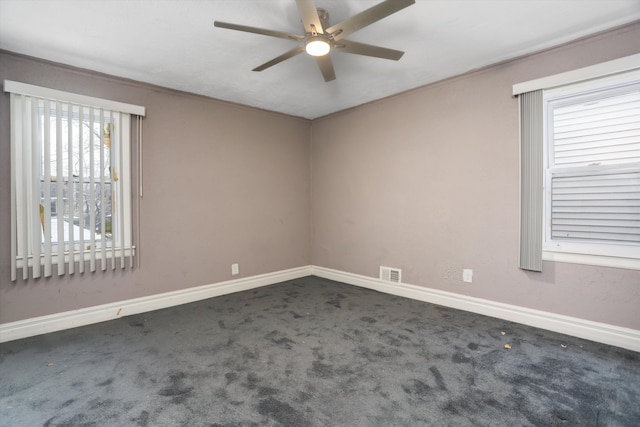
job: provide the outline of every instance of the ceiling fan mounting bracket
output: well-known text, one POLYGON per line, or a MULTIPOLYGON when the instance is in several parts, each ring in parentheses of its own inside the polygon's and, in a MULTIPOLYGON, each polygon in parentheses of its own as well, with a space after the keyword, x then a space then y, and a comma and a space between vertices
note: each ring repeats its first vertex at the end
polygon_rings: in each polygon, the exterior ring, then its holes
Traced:
POLYGON ((329 12, 326 10, 322 8, 318 8, 316 9, 318 16, 318 18, 323 29, 325 29, 329 27, 329 12))

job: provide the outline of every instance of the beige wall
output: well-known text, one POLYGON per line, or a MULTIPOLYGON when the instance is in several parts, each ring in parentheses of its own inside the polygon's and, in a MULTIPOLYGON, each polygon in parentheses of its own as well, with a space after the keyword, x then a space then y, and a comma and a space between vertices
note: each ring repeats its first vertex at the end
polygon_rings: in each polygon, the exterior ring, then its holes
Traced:
POLYGON ((403 282, 640 330, 640 271, 544 262, 542 274, 518 270, 519 172, 518 104, 511 94, 513 84, 640 52, 640 24, 635 24, 624 29, 449 80, 313 122, 312 163, 312 259, 315 265, 376 277, 380 265, 401 268, 403 282), (462 268, 474 269, 473 284, 462 284, 462 268))
POLYGON ((0 81, 8 79, 146 106, 147 114, 144 123, 144 196, 141 203, 141 267, 134 271, 78 274, 61 278, 56 277, 13 283, 9 281, 10 254, 9 153, 10 136, 8 94, 0 93, 0 323, 170 291, 302 266, 310 265, 309 208, 309 121, 238 106, 209 99, 71 69, 0 52, 0 81), (240 275, 231 277, 231 263, 239 263, 240 275))

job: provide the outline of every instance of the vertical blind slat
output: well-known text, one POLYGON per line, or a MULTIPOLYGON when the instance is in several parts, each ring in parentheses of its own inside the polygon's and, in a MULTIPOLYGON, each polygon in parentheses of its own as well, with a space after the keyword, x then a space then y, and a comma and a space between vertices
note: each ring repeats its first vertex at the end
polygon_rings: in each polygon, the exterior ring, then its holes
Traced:
POLYGON ((519 265, 521 269, 536 271, 542 271, 542 216, 543 190, 542 186, 543 180, 542 172, 543 154, 543 137, 542 132, 543 106, 542 101, 543 95, 542 90, 520 94, 521 147, 521 217, 520 256, 519 265))
MULTIPOLYGON (((114 165, 114 157, 115 148, 117 144, 117 140, 113 123, 114 122, 113 117, 110 122, 110 133, 109 160, 110 172, 111 202, 111 233, 113 237, 115 237, 117 230, 116 226, 118 223, 119 218, 116 218, 116 214, 118 210, 116 202, 116 175, 119 170, 119 165, 114 165)), ((116 257, 115 238, 112 238, 111 253, 111 267, 114 271, 116 267, 116 257)))
POLYGON ((78 160, 78 203, 79 221, 78 252, 79 260, 78 269, 80 273, 84 273, 84 253, 85 249, 84 232, 85 228, 84 207, 84 151, 84 108, 80 105, 78 108, 78 160))
POLYGON ((56 102, 56 187, 56 211, 57 233, 57 261, 58 275, 62 275, 65 273, 64 260, 64 228, 62 218, 64 214, 63 185, 63 165, 62 160, 63 156, 62 143, 62 105, 60 102, 56 102))
POLYGON ((43 163, 43 192, 44 214, 44 261, 45 277, 50 277, 52 274, 52 255, 51 232, 51 175, 50 162, 45 159, 50 159, 50 152, 51 126, 50 122, 51 118, 51 106, 49 101, 45 100, 43 104, 43 124, 44 128, 43 139, 43 158, 46 160, 43 163))
MULTIPOLYGON (((135 242, 136 252, 138 253, 137 260, 137 267, 140 267, 140 258, 139 254, 140 244, 140 211, 141 199, 143 196, 143 164, 142 155, 143 139, 142 116, 137 116, 137 134, 138 154, 138 175, 139 193, 137 198, 136 231, 136 238, 135 242)), ((130 263, 133 268, 133 246, 130 253, 130 263)), ((133 230, 131 230, 132 234, 133 237, 133 230)))
POLYGON ((16 222, 17 218, 17 193, 16 189, 18 185, 18 178, 15 172, 17 167, 18 157, 18 143, 20 136, 20 131, 21 125, 18 112, 21 107, 21 96, 12 93, 10 96, 11 108, 11 181, 11 216, 12 220, 11 229, 11 281, 17 280, 18 234, 17 226, 16 222))
POLYGON ((74 246, 75 238, 74 234, 75 204, 73 166, 73 113, 74 107, 72 104, 68 104, 67 137, 67 147, 68 157, 67 161, 68 169, 67 174, 68 216, 67 224, 69 237, 68 240, 68 270, 69 274, 75 274, 74 246))
MULTIPOLYGON (((22 178, 23 182, 22 184, 24 189, 22 196, 18 202, 18 214, 24 218, 29 218, 29 212, 27 211, 28 201, 28 190, 29 186, 28 181, 30 178, 28 160, 28 154, 30 150, 30 144, 28 128, 29 119, 28 112, 28 101, 26 97, 23 97, 21 105, 22 109, 21 135, 27 142, 24 146, 22 151, 20 160, 23 168, 26 172, 22 178)), ((26 249, 28 246, 27 242, 28 238, 28 220, 23 222, 23 225, 20 229, 18 237, 18 245, 21 250, 24 262, 23 273, 23 279, 28 279, 28 253, 26 249)))
POLYGON ((105 119, 105 111, 100 108, 100 134, 99 149, 100 171, 99 169, 100 189, 99 193, 100 201, 100 217, 101 263, 101 270, 106 271, 106 254, 105 221, 105 199, 104 184, 105 186, 104 176, 105 172, 104 167, 104 149, 105 133, 104 129, 105 119))
POLYGON ((94 151, 95 139, 95 110, 90 107, 90 116, 89 120, 90 124, 90 140, 89 149, 90 165, 89 169, 90 177, 90 240, 89 244, 90 260, 90 272, 96 272, 96 255, 95 248, 96 244, 95 237, 96 222, 95 213, 95 194, 95 155, 94 151))
MULTIPOLYGON (((121 180, 116 187, 117 187, 117 192, 120 209, 111 209, 118 212, 117 229, 119 232, 119 242, 125 242, 124 213, 123 206, 124 208, 124 200, 123 181, 121 180)), ((123 138, 123 115, 120 111, 118 115, 118 133, 117 144, 113 144, 117 148, 116 153, 118 154, 114 157, 118 159, 118 165, 117 169, 120 173, 124 177, 123 150, 123 146, 122 142, 123 138)), ((120 256, 120 266, 122 270, 126 268, 125 248, 121 245, 120 256)))
POLYGON ((31 232, 32 260, 32 275, 35 279, 41 277, 41 235, 39 232, 41 229, 41 224, 39 188, 39 163, 41 143, 38 133, 38 100, 32 99, 30 105, 31 128, 30 130, 31 134, 30 138, 32 151, 31 160, 31 179, 29 185, 30 203, 31 232))

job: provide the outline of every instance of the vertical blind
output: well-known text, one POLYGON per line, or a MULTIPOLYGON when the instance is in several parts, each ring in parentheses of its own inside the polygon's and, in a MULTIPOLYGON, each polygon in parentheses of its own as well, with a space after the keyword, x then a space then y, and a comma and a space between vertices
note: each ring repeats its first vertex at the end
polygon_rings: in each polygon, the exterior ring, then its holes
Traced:
MULTIPOLYGON (((6 81, 5 91, 11 92, 11 166, 12 170, 11 207, 12 224, 11 231, 12 270, 11 279, 15 281, 21 268, 23 279, 34 278, 51 276, 55 265, 58 275, 84 273, 86 261, 90 271, 132 267, 133 263, 130 149, 131 126, 129 108, 122 104, 6 81)), ((144 114, 144 109, 137 108, 132 111, 144 114)))
POLYGON ((521 178, 520 205, 520 251, 519 266, 523 269, 535 271, 542 271, 542 237, 543 233, 542 224, 543 194, 543 90, 519 94, 520 108, 520 126, 521 130, 520 141, 521 164, 520 169, 521 178))

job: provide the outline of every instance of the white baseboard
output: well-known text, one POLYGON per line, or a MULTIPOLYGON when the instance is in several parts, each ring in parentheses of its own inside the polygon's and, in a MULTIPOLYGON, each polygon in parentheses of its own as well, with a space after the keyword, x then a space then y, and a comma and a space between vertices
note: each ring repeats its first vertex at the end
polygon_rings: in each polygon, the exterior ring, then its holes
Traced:
POLYGON ((0 342, 4 342, 91 324, 116 319, 121 317, 170 307, 255 288, 311 275, 311 266, 297 268, 217 283, 117 302, 18 321, 0 324, 0 342))
POLYGON ((170 307, 237 292, 243 291, 312 275, 382 292, 502 319, 640 352, 640 331, 497 302, 409 284, 400 284, 384 282, 379 279, 316 266, 306 266, 297 268, 207 285, 97 306, 7 323, 0 325, 0 343, 115 319, 122 317, 170 307))
POLYGON ((312 266, 311 273, 316 276, 395 295, 498 318, 598 342, 640 352, 640 331, 581 319, 487 300, 429 288, 407 284, 400 284, 384 282, 376 278, 349 273, 322 267, 312 266))

